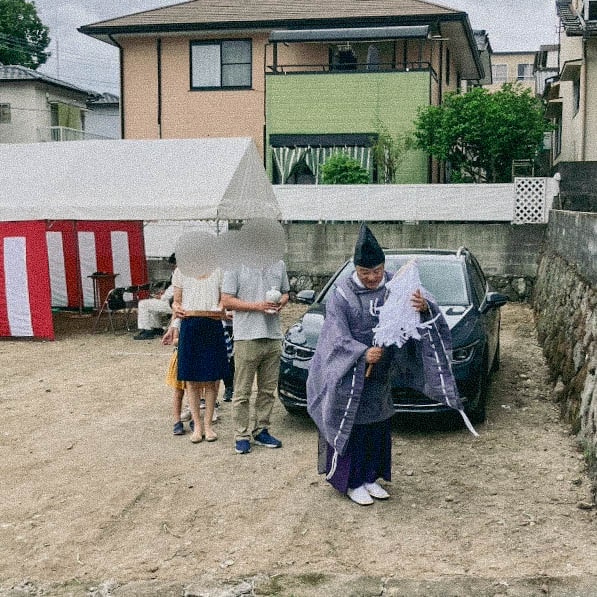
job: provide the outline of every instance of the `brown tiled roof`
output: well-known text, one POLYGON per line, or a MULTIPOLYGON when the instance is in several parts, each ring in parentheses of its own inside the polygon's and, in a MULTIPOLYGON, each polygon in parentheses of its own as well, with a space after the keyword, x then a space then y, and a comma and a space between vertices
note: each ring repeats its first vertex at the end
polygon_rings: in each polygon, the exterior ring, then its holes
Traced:
POLYGON ((462 15, 462 12, 433 3, 420 0, 192 0, 186 2, 95 23, 81 27, 82 32, 92 34, 116 29, 120 31, 132 30, 136 31, 160 29, 179 26, 185 29, 194 24, 199 29, 205 29, 211 26, 229 26, 233 24, 248 26, 265 26, 278 23, 326 21, 340 23, 357 19, 385 19, 395 17, 419 17, 462 15))

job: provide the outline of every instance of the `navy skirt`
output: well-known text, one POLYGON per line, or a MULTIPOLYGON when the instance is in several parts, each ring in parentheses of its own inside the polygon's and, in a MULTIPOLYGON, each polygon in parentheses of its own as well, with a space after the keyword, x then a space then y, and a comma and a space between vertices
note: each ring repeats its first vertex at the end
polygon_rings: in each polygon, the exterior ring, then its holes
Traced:
POLYGON ((178 347, 178 381, 193 381, 202 382, 215 381, 225 378, 229 373, 229 368, 223 327, 220 320, 200 317, 190 317, 182 319, 178 347))

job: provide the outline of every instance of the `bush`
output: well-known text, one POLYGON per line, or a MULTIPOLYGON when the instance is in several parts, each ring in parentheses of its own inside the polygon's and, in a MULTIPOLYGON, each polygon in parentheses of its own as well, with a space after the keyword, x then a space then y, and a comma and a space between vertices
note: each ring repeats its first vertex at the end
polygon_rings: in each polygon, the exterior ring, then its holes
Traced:
POLYGON ((370 181, 370 175, 368 171, 360 165, 358 161, 341 152, 339 152, 330 157, 323 165, 321 169, 322 175, 322 184, 368 184, 370 181))

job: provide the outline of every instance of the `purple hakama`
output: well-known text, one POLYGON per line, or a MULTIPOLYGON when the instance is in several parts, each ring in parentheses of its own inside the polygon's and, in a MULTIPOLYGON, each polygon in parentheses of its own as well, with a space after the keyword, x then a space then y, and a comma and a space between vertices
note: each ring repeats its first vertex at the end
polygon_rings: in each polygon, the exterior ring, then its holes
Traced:
POLYGON ((327 444, 326 480, 336 489, 342 493, 346 493, 349 488, 353 489, 359 487, 365 483, 372 483, 381 477, 386 481, 391 481, 391 419, 379 422, 361 425, 355 424, 352 429, 351 435, 344 455, 337 455, 331 446, 327 444))

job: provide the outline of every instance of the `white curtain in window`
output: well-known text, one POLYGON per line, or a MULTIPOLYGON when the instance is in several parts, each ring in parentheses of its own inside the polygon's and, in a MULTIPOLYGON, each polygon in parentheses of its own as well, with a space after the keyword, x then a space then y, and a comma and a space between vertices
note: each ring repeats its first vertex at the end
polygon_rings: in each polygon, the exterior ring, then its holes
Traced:
POLYGON ((321 182, 321 166, 331 157, 337 153, 343 153, 356 160, 363 168, 372 173, 373 169, 372 151, 370 147, 356 146, 333 146, 331 147, 309 147, 305 159, 306 164, 313 173, 315 177, 316 183, 321 182))
POLYGON ((300 160, 304 158, 306 165, 313 174, 315 179, 315 184, 321 183, 321 166, 331 157, 337 153, 343 153, 355 160, 365 169, 372 174, 373 168, 372 150, 370 147, 358 146, 334 146, 326 147, 316 146, 314 147, 309 146, 305 147, 272 147, 273 156, 280 172, 281 178, 281 184, 285 184, 293 169, 300 160))
POLYGON ((221 83, 221 71, 220 48, 219 44, 192 45, 192 87, 219 87, 221 83))
POLYGON ((303 157, 307 151, 307 147, 273 147, 272 149, 275 160, 280 172, 281 178, 281 184, 285 184, 293 169, 296 165, 303 157))
POLYGON ((344 146, 346 147, 340 148, 340 150, 359 163, 361 167, 371 172, 372 170, 372 152, 370 147, 356 146, 344 146))

